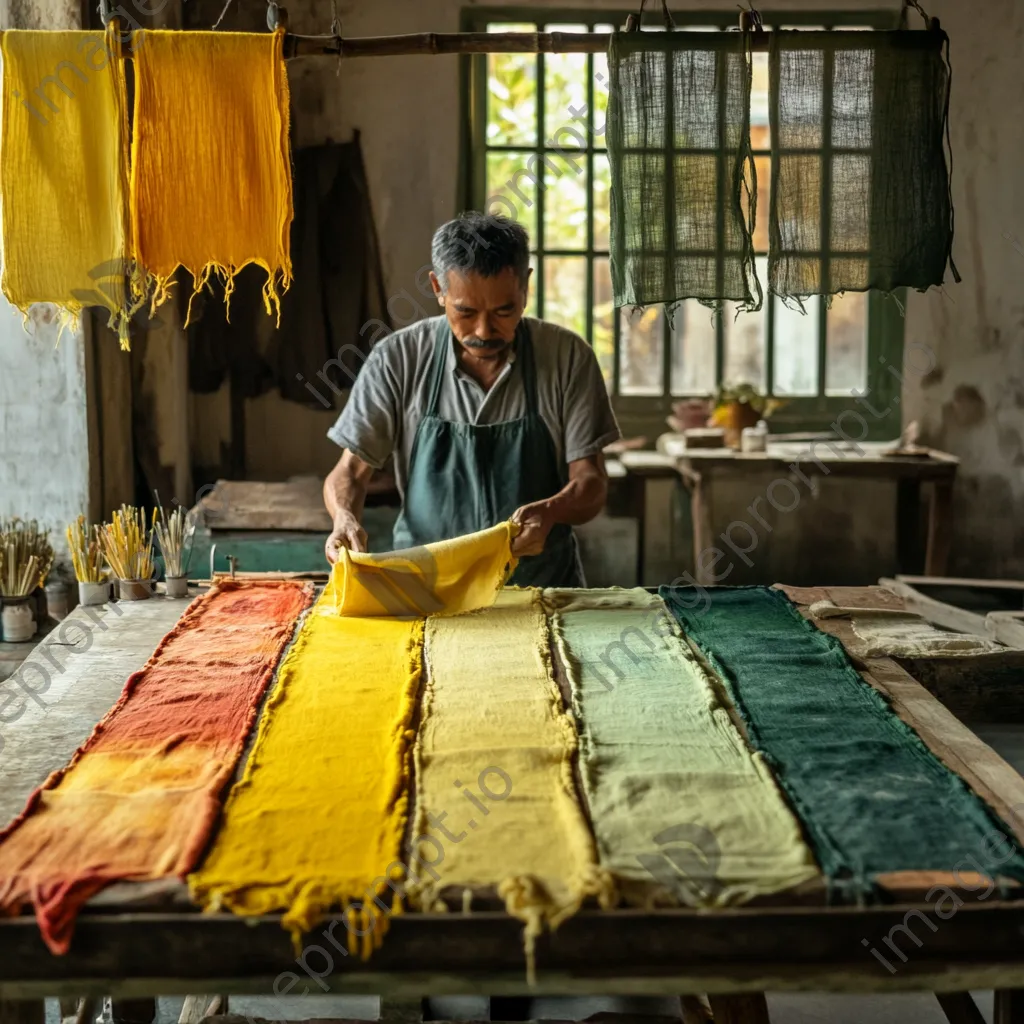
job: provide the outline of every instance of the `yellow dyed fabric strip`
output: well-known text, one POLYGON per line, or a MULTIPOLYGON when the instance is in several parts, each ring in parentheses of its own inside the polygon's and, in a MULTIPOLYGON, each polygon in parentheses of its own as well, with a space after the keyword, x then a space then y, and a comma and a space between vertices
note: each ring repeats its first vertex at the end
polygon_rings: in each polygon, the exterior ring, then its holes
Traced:
POLYGON ((280 314, 279 291, 288 288, 292 274, 289 239, 293 211, 289 141, 289 92, 283 54, 283 30, 261 34, 148 30, 135 33, 135 95, 131 179, 132 248, 135 258, 148 274, 154 309, 169 298, 171 279, 179 266, 194 277, 193 298, 214 273, 224 284, 229 301, 236 273, 247 264, 257 264, 268 274, 262 295, 268 313, 280 314))
POLYGON ((415 875, 417 901, 427 910, 442 897, 496 887, 509 912, 526 923, 525 942, 531 965, 534 940, 545 924, 554 926, 577 910, 586 894, 598 895, 606 905, 612 899, 608 881, 596 867, 593 841, 575 792, 571 766, 576 746, 576 731, 552 676, 547 625, 538 590, 505 590, 492 608, 456 617, 437 617, 428 619, 426 649, 428 676, 416 753, 417 796, 416 837, 409 872, 415 875))
POLYGON ((2 289, 7 300, 25 314, 33 303, 54 303, 65 323, 74 324, 85 306, 103 306, 111 312, 111 323, 126 348, 128 338, 124 280, 127 269, 127 119, 124 76, 117 32, 11 31, 2 34, 3 74, 2 138, 0 142, 0 190, 3 218, 3 258, 2 289))
POLYGON ((437 614, 456 614, 492 605, 498 592, 517 564, 517 560, 511 553, 511 543, 518 530, 517 524, 506 522, 484 531, 418 547, 381 554, 353 553, 343 548, 318 608, 325 613, 349 616, 422 616, 437 614))
POLYGON ((580 723, 580 767, 603 868, 611 871, 627 898, 711 906, 743 903, 755 897, 786 890, 819 876, 814 857, 802 838, 800 828, 762 757, 750 750, 730 713, 730 705, 719 680, 697 660, 659 596, 640 590, 544 590, 544 605, 550 611, 560 656, 569 674, 574 708, 580 723))
POLYGON ((409 774, 413 736, 411 729, 421 673, 423 621, 337 617, 311 614, 280 669, 278 685, 263 714, 255 745, 242 779, 231 790, 216 843, 200 868, 189 878, 193 897, 206 908, 222 907, 247 916, 284 910, 284 922, 299 948, 302 935, 330 908, 349 909, 349 947, 368 956, 386 929, 386 902, 373 903, 386 890, 390 866, 400 861, 402 837, 408 816, 409 774))

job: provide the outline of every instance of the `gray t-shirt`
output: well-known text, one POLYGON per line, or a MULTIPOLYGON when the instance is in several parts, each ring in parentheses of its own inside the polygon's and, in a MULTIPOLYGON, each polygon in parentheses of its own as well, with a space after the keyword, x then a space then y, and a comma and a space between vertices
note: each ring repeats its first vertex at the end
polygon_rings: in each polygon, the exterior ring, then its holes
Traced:
MULTIPOLYGON (((375 468, 381 468, 393 452, 398 489, 404 496, 411 452, 417 428, 427 406, 436 330, 445 318, 441 316, 422 320, 383 339, 372 350, 356 380, 343 410, 327 436, 375 468)), ((594 455, 621 436, 596 357, 587 343, 571 331, 534 318, 523 318, 532 339, 537 381, 538 410, 552 437, 558 459, 565 463, 594 455)), ((448 346, 437 415, 446 420, 476 424, 492 424, 520 418, 527 412, 522 377, 514 352, 489 392, 458 367, 454 347, 448 346)))

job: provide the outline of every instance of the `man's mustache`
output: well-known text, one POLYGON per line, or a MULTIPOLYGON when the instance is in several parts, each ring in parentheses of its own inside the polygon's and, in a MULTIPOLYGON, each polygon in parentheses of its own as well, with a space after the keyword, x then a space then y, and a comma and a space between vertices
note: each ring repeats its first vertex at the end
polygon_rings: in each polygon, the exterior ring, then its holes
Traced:
POLYGON ((471 337, 463 340, 462 344, 467 347, 476 349, 495 348, 504 347, 510 343, 501 338, 487 339, 479 339, 475 337, 471 337))

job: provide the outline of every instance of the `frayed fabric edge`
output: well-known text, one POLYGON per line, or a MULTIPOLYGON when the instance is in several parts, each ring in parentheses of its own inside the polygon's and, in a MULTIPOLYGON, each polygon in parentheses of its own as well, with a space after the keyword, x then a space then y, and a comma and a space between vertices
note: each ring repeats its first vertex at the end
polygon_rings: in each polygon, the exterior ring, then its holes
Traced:
POLYGON ((247 266, 256 265, 266 272, 267 278, 262 287, 262 297, 266 315, 275 317, 275 326, 279 328, 281 320, 281 299, 291 286, 293 279, 291 268, 288 264, 272 267, 265 259, 253 258, 238 264, 223 264, 216 261, 210 261, 198 269, 179 263, 169 273, 162 275, 146 272, 136 281, 132 281, 133 309, 138 309, 148 301, 150 318, 170 298, 176 282, 174 278, 180 268, 193 276, 193 288, 189 297, 185 322, 183 326, 187 328, 191 322, 193 300, 209 285, 211 277, 215 276, 225 288, 226 319, 230 323, 230 302, 234 291, 237 274, 247 266))

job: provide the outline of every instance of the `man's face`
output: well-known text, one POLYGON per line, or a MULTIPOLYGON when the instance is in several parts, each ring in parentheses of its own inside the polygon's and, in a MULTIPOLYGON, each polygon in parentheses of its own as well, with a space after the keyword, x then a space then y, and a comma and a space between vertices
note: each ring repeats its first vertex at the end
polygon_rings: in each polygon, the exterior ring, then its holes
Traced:
POLYGON ((443 292, 434 273, 429 274, 435 294, 443 307, 455 338, 468 350, 479 355, 497 355, 511 345, 527 302, 527 286, 522 283, 513 268, 507 268, 495 276, 485 277, 473 271, 450 271, 447 276, 447 292, 443 292))

